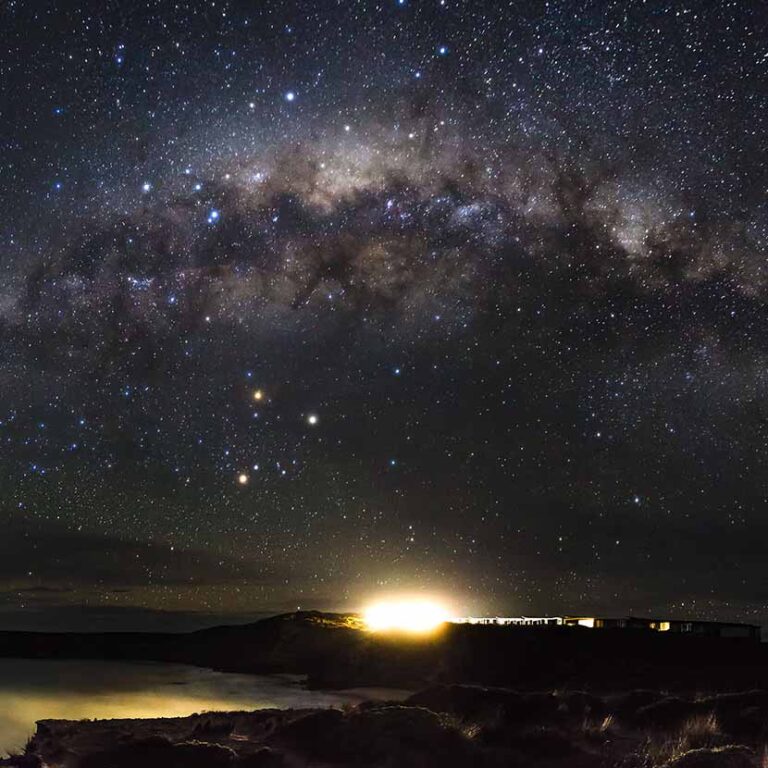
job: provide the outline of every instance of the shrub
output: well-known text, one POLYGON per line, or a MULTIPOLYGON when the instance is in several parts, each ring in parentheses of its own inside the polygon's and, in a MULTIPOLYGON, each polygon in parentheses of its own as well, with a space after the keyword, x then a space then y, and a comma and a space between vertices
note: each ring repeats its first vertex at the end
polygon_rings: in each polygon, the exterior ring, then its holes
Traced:
POLYGON ((664 768, 756 768, 755 754, 752 750, 745 746, 730 745, 722 747, 696 749, 687 752, 676 757, 664 764, 664 768))

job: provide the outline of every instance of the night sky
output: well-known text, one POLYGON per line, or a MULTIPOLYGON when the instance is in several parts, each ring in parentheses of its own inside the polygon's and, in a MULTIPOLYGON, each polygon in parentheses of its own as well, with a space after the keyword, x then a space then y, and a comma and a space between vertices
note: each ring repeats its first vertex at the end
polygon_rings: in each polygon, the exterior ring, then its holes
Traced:
POLYGON ((0 19, 0 628, 183 628, 295 609, 356 609, 372 596, 403 592, 445 595, 458 613, 667 615, 768 622, 768 87, 768 36, 763 2, 602 2, 454 0, 104 1, 4 0, 0 19))

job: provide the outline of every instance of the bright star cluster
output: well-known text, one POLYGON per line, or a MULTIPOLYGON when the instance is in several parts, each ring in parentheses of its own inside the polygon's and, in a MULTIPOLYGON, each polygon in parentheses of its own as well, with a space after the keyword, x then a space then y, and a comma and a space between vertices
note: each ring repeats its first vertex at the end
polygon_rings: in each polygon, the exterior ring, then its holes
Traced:
POLYGON ((62 2, 8 3, 0 10, 2 97, 0 212, 0 485, 5 523, 0 541, 0 626, 112 628, 191 626, 296 608, 355 609, 376 593, 451 594, 457 613, 658 613, 766 620, 763 553, 767 475, 768 179, 765 150, 768 52, 759 3, 595 0, 585 4, 415 0, 324 2, 62 2))

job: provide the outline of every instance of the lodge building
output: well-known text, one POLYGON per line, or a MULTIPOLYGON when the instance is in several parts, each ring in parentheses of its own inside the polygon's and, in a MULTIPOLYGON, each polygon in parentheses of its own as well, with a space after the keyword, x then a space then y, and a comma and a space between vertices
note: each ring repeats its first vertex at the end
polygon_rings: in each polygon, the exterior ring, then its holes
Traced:
POLYGON ((535 617, 467 617, 451 619, 452 623, 487 625, 532 627, 563 626, 596 629, 618 629, 641 630, 726 638, 746 639, 759 642, 761 638, 760 626, 740 623, 693 620, 658 619, 631 617, 616 618, 604 617, 574 616, 535 617))

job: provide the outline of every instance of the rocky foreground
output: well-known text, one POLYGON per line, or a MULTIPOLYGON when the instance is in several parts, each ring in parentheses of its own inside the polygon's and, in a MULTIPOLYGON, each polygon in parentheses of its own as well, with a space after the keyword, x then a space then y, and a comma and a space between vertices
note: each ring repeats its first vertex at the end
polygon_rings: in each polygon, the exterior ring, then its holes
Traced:
POLYGON ((466 766, 493 768, 524 766, 595 768, 622 766, 626 768, 764 768, 768 763, 768 690, 694 698, 673 697, 645 690, 600 697, 583 692, 521 693, 504 689, 451 685, 433 687, 415 694, 402 704, 365 703, 348 710, 264 710, 253 712, 215 713, 170 719, 94 721, 41 721, 24 755, 1 762, 22 768, 217 768, 358 766, 412 768, 466 766))

